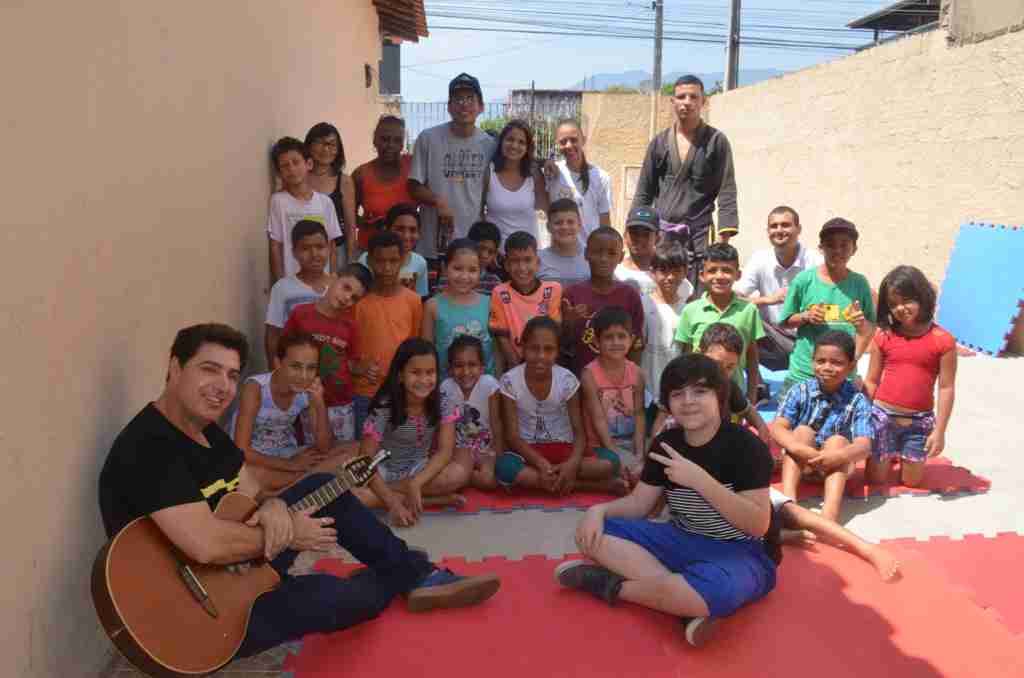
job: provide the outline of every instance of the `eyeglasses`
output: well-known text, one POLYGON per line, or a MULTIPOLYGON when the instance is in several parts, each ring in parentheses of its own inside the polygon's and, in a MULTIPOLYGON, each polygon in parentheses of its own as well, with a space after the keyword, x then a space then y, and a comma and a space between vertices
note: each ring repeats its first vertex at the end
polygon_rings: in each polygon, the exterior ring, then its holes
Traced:
POLYGON ((476 95, 464 95, 462 96, 452 97, 450 102, 456 105, 468 105, 476 102, 476 95))

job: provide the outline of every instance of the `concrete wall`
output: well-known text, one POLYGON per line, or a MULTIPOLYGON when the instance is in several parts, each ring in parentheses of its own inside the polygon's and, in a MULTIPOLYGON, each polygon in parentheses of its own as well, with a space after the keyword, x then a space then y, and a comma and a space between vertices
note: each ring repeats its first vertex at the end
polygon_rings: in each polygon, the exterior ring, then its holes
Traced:
POLYGON ((945 0, 944 11, 948 12, 948 25, 951 37, 954 41, 964 43, 981 41, 992 37, 1024 28, 1024 0, 945 0))
POLYGON ((1024 225, 1024 68, 1024 31, 969 45, 949 48, 944 32, 936 31, 886 44, 840 60, 713 97, 709 122, 729 135, 734 152, 739 193, 740 235, 735 242, 744 260, 754 249, 766 246, 764 226, 768 210, 781 202, 797 208, 805 225, 805 242, 813 242, 816 230, 827 218, 841 214, 857 223, 863 235, 852 265, 877 285, 885 273, 900 262, 916 265, 940 281, 960 223, 971 221, 1024 225))
MULTIPOLYGON (((612 225, 621 230, 631 201, 632 190, 650 138, 651 98, 649 94, 584 92, 581 115, 587 138, 586 152, 588 161, 609 173, 613 186, 613 200, 612 225), (629 190, 624 191, 627 177, 631 179, 629 190), (624 194, 629 196, 624 202, 624 194)), ((661 97, 658 106, 658 117, 655 127, 656 132, 672 124, 673 116, 670 97, 661 97)))
POLYGON ((370 0, 316 0, 245 3, 184 1, 171 3, 103 2, 95 3, 5 2, 0 10, 0 79, 3 83, 3 246, 0 250, 0 312, 4 333, 2 456, 3 533, 5 538, 0 636, 5 638, 0 675, 16 677, 96 675, 112 648, 98 628, 87 587, 92 559, 104 540, 96 498, 98 472, 113 436, 162 387, 168 347, 178 327, 216 319, 245 329, 259 347, 268 273, 264 225, 269 179, 267 153, 272 141, 285 134, 300 136, 317 120, 332 120, 342 129, 352 166, 371 157, 370 134, 377 115, 376 86, 364 87, 364 63, 377 64, 381 54, 378 21, 370 0))

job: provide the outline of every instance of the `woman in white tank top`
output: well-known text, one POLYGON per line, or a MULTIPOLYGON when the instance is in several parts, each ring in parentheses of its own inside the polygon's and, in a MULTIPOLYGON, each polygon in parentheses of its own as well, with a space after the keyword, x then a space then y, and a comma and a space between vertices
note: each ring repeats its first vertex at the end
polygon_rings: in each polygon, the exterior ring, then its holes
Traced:
POLYGON ((539 233, 536 210, 547 210, 548 197, 543 176, 533 165, 534 145, 532 132, 527 124, 520 120, 512 120, 505 127, 499 136, 488 183, 483 210, 487 220, 498 226, 502 239, 502 250, 509 235, 518 231, 525 231, 537 238, 539 233))

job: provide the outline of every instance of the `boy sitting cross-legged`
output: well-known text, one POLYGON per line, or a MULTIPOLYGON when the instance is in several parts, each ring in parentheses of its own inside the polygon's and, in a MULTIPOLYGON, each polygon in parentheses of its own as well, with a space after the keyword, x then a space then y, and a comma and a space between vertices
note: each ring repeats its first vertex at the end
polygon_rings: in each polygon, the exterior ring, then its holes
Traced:
POLYGON ((783 492, 789 497, 796 497, 801 478, 824 482, 824 500, 822 516, 833 521, 837 521, 847 479, 856 463, 870 456, 874 432, 871 419, 871 403, 847 378, 856 366, 854 339, 843 330, 829 330, 818 337, 811 357, 815 378, 795 384, 787 393, 771 426, 771 433, 778 444, 785 449, 782 474, 783 492))
POLYGON ((712 636, 717 620, 766 595, 775 586, 776 564, 769 556, 762 539, 770 526, 771 508, 768 491, 773 461, 766 445, 743 427, 722 420, 730 385, 719 366, 707 356, 691 353, 670 361, 661 379, 660 400, 680 426, 663 432, 653 442, 639 482, 628 496, 590 508, 576 530, 576 542, 583 553, 597 564, 571 560, 556 568, 556 580, 564 586, 584 590, 612 604, 621 599, 680 617, 687 642, 699 647, 712 636), (671 522, 661 523, 645 519, 663 493, 672 514, 671 522))

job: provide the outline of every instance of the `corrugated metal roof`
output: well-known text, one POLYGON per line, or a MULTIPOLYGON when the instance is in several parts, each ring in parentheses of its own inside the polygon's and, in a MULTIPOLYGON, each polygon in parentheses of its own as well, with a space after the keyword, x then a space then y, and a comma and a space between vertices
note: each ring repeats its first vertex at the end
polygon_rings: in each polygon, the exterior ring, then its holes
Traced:
POLYGON ((889 7, 880 10, 847 24, 847 28, 858 29, 871 29, 883 31, 907 31, 935 21, 939 15, 939 5, 937 0, 902 0, 889 7))
POLYGON ((420 37, 425 37, 429 35, 427 27, 423 0, 372 0, 380 18, 382 32, 385 37, 391 37, 414 42, 418 42, 420 37))

